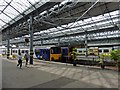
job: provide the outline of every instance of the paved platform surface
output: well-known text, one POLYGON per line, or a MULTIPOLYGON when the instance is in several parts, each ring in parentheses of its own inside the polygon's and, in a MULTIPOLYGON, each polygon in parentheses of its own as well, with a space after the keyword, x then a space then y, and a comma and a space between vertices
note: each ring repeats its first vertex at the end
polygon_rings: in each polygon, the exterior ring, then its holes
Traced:
POLYGON ((80 65, 76 67, 74 67, 70 64, 61 63, 57 62, 42 61, 36 62, 34 59, 34 64, 32 65, 28 65, 28 67, 25 67, 25 64, 23 60, 23 65, 22 69, 19 69, 17 66, 16 68, 17 60, 9 60, 5 58, 1 58, 0 56, 0 60, 2 60, 2 88, 118 88, 118 73, 117 71, 107 70, 103 70, 99 68, 92 68, 88 66, 84 66, 80 65))

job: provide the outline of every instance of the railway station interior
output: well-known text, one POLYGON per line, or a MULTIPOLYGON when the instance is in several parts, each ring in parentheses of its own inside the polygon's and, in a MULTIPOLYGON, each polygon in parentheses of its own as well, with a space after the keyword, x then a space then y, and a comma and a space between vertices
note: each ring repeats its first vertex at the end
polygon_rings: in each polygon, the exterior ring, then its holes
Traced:
POLYGON ((22 90, 27 89, 29 90, 49 88, 60 89, 66 88, 67 89, 81 89, 103 90, 119 90, 120 88, 120 52, 120 0, 0 0, 0 90, 10 90, 18 89, 22 90))

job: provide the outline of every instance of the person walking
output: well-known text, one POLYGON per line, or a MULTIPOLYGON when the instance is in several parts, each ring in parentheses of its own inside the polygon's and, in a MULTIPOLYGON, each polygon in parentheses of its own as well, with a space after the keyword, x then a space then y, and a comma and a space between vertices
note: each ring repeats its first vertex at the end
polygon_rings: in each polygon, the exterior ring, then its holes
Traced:
POLYGON ((25 56, 24 56, 26 61, 25 65, 27 68, 29 57, 28 51, 26 51, 25 56))
POLYGON ((20 66, 20 70, 22 67, 22 57, 20 52, 18 55, 18 62, 17 66, 21 65, 20 66))
POLYGON ((79 53, 77 53, 77 49, 75 48, 73 48, 71 53, 70 54, 73 62, 73 66, 76 66, 77 62, 77 55, 79 55, 79 53))

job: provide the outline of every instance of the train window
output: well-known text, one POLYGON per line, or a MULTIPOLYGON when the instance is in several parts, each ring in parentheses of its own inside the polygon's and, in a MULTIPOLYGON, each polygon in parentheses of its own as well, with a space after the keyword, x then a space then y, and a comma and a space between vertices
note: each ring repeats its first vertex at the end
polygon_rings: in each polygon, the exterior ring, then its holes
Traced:
POLYGON ((85 53, 87 51, 82 51, 85 53))
POLYGON ((22 50, 22 53, 24 53, 24 50, 22 50))
POLYGON ((41 51, 39 49, 35 49, 36 53, 37 52, 41 51))
POLYGON ((28 52, 28 50, 24 51, 27 52, 28 52))
POLYGON ((16 51, 13 50, 12 52, 14 53, 16 51))
POLYGON ((90 52, 93 52, 93 49, 89 49, 90 52))
POLYGON ((53 51, 51 48, 51 53, 52 55, 53 51))
POLYGON ((61 52, 61 48, 59 47, 51 47, 51 54, 60 54, 61 52))
POLYGON ((79 51, 79 53, 82 53, 82 51, 79 51))
POLYGON ((110 51, 107 49, 105 49, 104 52, 106 52, 106 53, 110 51))
POLYGON ((45 50, 45 54, 47 54, 47 50, 45 50))
POLYGON ((99 52, 102 52, 102 50, 99 50, 99 52))
POLYGON ((5 50, 2 51, 5 52, 5 50))
POLYGON ((35 52, 36 54, 40 54, 40 50, 39 49, 35 49, 35 52))
POLYGON ((16 53, 15 49, 14 51, 13 49, 13 53, 16 53))
POLYGON ((45 51, 43 49, 43 54, 45 54, 45 51))
POLYGON ((65 49, 64 50, 63 48, 62 53, 65 53, 65 49))

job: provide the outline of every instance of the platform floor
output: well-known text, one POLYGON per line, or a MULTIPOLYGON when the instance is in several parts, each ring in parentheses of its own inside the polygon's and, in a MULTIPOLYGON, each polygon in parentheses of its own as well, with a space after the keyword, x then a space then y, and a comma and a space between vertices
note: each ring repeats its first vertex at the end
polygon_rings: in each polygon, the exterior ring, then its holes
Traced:
POLYGON ((87 66, 79 65, 76 67, 74 67, 70 64, 61 63, 57 62, 41 61, 34 60, 34 64, 32 65, 28 65, 28 67, 25 67, 25 63, 23 60, 23 65, 22 69, 16 66, 17 62, 17 60, 9 60, 5 58, 1 58, 0 56, 0 61, 2 61, 2 88, 118 88, 118 78, 119 76, 117 71, 109 70, 103 70, 100 68, 91 67, 87 66))

